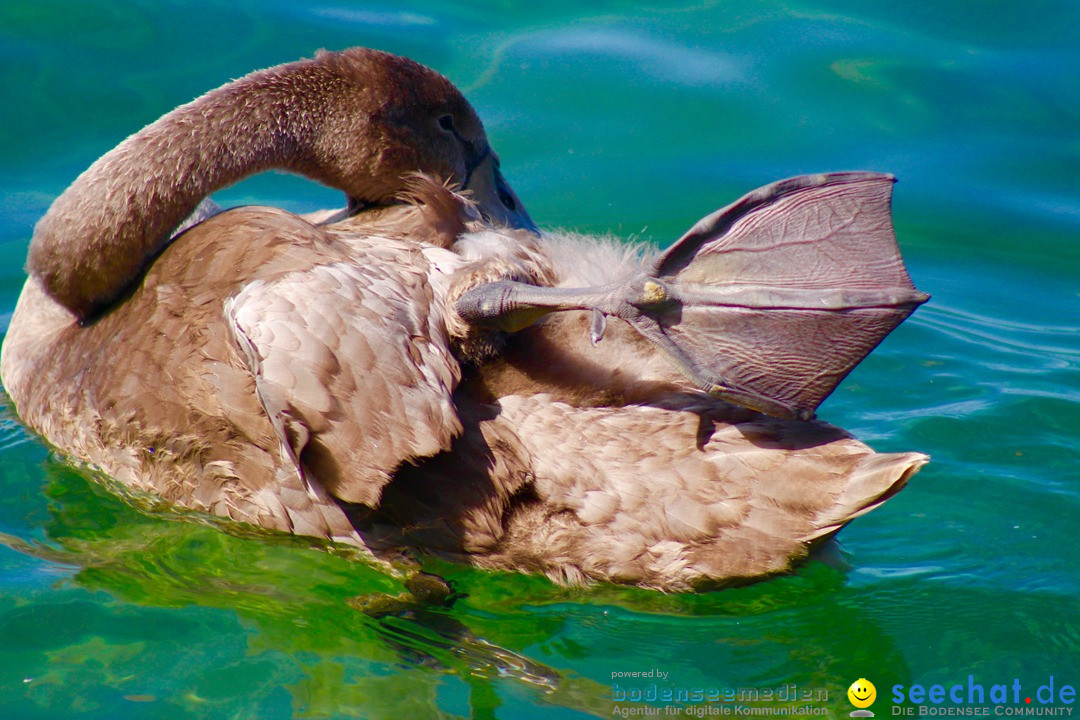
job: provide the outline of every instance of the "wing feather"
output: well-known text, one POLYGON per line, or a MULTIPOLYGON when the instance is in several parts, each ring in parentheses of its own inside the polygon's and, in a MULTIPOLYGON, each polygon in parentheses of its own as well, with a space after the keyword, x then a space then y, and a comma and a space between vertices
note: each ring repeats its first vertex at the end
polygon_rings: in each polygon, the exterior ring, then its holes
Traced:
POLYGON ((283 442, 290 445, 298 462, 335 497, 376 507, 383 488, 398 466, 446 450, 462 428, 450 395, 461 376, 426 275, 427 265, 419 254, 401 251, 395 262, 335 262, 249 284, 227 303, 226 312, 232 334, 254 375, 260 399, 283 442))

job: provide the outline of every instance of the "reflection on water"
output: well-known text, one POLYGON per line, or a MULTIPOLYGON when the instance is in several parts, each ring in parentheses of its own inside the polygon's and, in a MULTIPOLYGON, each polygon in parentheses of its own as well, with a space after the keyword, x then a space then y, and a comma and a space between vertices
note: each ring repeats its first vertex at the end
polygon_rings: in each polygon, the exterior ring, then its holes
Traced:
MULTIPOLYGON (((382 574, 285 536, 241 538, 171 516, 148 516, 118 500, 88 476, 52 462, 44 493, 50 500, 44 541, 31 542, 3 534, 0 542, 20 554, 65 570, 66 590, 57 601, 0 608, 0 630, 18 656, 29 699, 56 709, 61 686, 73 692, 138 697, 136 702, 188 709, 206 706, 216 712, 256 711, 285 688, 292 704, 312 717, 350 707, 365 717, 397 717, 408 707, 423 717, 438 717, 439 688, 450 679, 461 685, 474 718, 504 691, 528 696, 537 707, 556 706, 600 716, 611 714, 610 672, 594 667, 617 668, 656 661, 655 644, 673 625, 733 652, 726 664, 756 667, 750 678, 763 689, 792 681, 827 687, 843 678, 797 670, 789 655, 798 647, 799 663, 836 653, 828 627, 817 628, 810 643, 798 604, 827 588, 841 589, 842 576, 827 564, 772 590, 677 596, 624 588, 566 589, 537 578, 476 572, 440 563, 435 568, 453 581, 460 597, 451 608, 414 606, 383 616, 359 611, 372 597, 400 594, 402 587, 382 574), (193 688, 178 698, 163 681, 142 671, 152 641, 165 637, 185 645, 182 663, 191 669, 182 679, 193 688), (278 681, 254 693, 202 676, 199 665, 222 662, 215 640, 204 637, 217 624, 224 624, 229 669, 238 682, 264 674, 278 681), (761 637, 739 626, 763 615, 780 627, 761 637), (194 620, 190 608, 225 610, 194 620), (174 618, 158 608, 187 609, 174 618), (572 638, 588 637, 591 648, 572 638), (92 592, 88 601, 77 589, 92 592)), ((863 638, 875 637, 876 655, 884 653, 889 640, 854 611, 835 606, 823 612, 863 638)), ((682 684, 703 683, 709 674, 677 678, 682 684)))
MULTIPOLYGON (((559 588, 541 579, 508 574, 487 574, 436 562, 430 569, 449 577, 459 596, 450 608, 416 606, 378 618, 356 610, 357 600, 400 593, 403 587, 380 573, 288 537, 237 538, 207 526, 144 514, 124 504, 86 476, 51 462, 44 494, 50 499, 45 541, 29 543, 7 535, 4 545, 65 572, 65 589, 54 602, 0 605, 0 632, 20 665, 29 698, 55 710, 62 688, 78 697, 137 696, 139 703, 212 713, 259 712, 285 703, 301 709, 301 718, 335 714, 398 718, 405 707, 423 717, 441 717, 449 693, 463 705, 449 716, 478 716, 500 705, 502 695, 524 696, 535 707, 563 707, 598 716, 611 715, 611 672, 653 666, 668 668, 678 686, 778 688, 788 684, 833 690, 868 667, 889 684, 914 682, 909 653, 921 645, 917 637, 949 636, 952 616, 962 616, 988 634, 970 648, 971 637, 953 636, 959 653, 1019 645, 1034 623, 1065 634, 1029 661, 1044 666, 1052 651, 1067 659, 1080 619, 1080 611, 1043 613, 1060 603, 1051 596, 999 593, 994 607, 987 605, 982 591, 948 590, 950 613, 941 614, 942 584, 925 581, 941 569, 910 566, 894 572, 865 570, 870 586, 852 588, 834 565, 814 561, 797 575, 740 589, 702 595, 666 595, 623 587, 559 588), (174 677, 148 677, 145 662, 172 652, 187 670, 174 677), (658 641, 675 633, 695 659, 690 665, 658 641), (1028 625, 1019 627, 1007 620, 1018 613, 1028 625), (226 684, 218 675, 223 665, 234 680, 226 684), (177 696, 176 682, 189 690, 177 696)), ((1011 657, 997 651, 981 661, 1013 673, 1011 657)), ((842 692, 830 696, 831 707, 843 708, 842 692)))

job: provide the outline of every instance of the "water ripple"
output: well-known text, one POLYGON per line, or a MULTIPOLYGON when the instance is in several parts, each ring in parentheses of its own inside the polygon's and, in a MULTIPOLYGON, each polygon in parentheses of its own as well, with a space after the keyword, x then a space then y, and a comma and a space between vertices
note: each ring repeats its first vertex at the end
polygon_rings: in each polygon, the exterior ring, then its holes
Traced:
POLYGON ((312 9, 313 15, 365 26, 389 27, 400 28, 420 26, 431 26, 437 24, 436 19, 432 16, 403 11, 395 11, 363 10, 339 7, 325 7, 312 9))
POLYGON ((732 55, 670 42, 638 33, 614 28, 593 28, 588 28, 539 32, 519 37, 521 45, 533 51, 541 51, 545 56, 555 53, 574 55, 586 54, 609 57, 632 62, 638 71, 666 83, 673 82, 687 86, 722 86, 746 81, 747 77, 747 62, 732 55))
POLYGON ((0 389, 0 453, 32 441, 32 438, 16 417, 10 406, 10 400, 5 392, 0 389))
MULTIPOLYGON (((995 351, 1031 358, 1033 354, 1041 356, 1050 362, 1046 369, 1062 369, 1075 367, 1080 360, 1080 348, 1074 345, 1080 341, 1080 330, 1076 327, 1037 324, 1029 321, 1009 320, 939 304, 923 308, 917 317, 917 324, 923 325, 949 337, 995 351)), ((1017 370, 1016 366, 1010 365, 1010 369, 1017 370)))

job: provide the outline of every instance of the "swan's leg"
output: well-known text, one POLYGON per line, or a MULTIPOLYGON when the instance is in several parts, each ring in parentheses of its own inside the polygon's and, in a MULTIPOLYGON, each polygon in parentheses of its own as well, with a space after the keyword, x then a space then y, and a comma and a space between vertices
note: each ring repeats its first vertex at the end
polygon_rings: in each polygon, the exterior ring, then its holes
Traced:
POLYGON ((628 311, 621 309, 618 297, 620 287, 615 285, 598 288, 558 288, 544 287, 506 280, 480 285, 464 293, 455 304, 455 310, 463 319, 480 328, 510 332, 516 332, 530 326, 542 317, 553 312, 569 310, 594 310, 609 315, 628 317, 628 311))
MULTIPOLYGON (((699 298, 674 298, 667 287, 657 279, 640 276, 623 283, 596 288, 573 289, 541 287, 510 281, 501 281, 476 287, 462 295, 454 307, 460 316, 479 327, 507 332, 518 332, 549 313, 570 310, 592 310, 593 316, 590 332, 593 345, 602 340, 607 316, 616 316, 625 320, 649 341, 698 388, 724 400, 777 417, 810 419, 814 414, 777 400, 763 393, 733 385, 709 372, 708 368, 716 363, 712 355, 725 351, 722 338, 709 343, 707 328, 698 328, 704 342, 678 342, 665 329, 674 317, 677 325, 685 301, 692 310, 699 298)), ((754 291, 746 290, 741 296, 744 303, 754 291)))
POLYGON ((351 598, 348 602, 350 606, 374 618, 381 618, 390 615, 403 615, 408 612, 435 607, 449 607, 458 596, 454 594, 450 584, 440 576, 418 570, 403 581, 407 592, 396 595, 377 593, 351 598))
POLYGON ((575 309, 594 311, 593 339, 602 335, 604 315, 622 317, 659 349, 699 388, 722 398, 775 416, 807 419, 855 365, 929 296, 914 289, 900 255, 890 220, 891 177, 872 173, 838 173, 794 178, 762 188, 703 219, 657 259, 620 283, 588 289, 538 288, 503 282, 475 289, 463 295, 455 307, 463 318, 485 328, 514 332, 552 311, 575 309))
POLYGON ((922 298, 900 289, 774 288, 762 283, 721 282, 711 285, 682 283, 641 273, 623 282, 596 288, 549 288, 508 281, 491 283, 468 290, 454 306, 460 316, 477 327, 515 333, 550 313, 569 310, 592 310, 594 319, 590 330, 594 344, 602 338, 607 315, 625 320, 674 364, 696 387, 721 399, 780 418, 812 419, 818 405, 846 375, 882 338, 910 313, 922 298))

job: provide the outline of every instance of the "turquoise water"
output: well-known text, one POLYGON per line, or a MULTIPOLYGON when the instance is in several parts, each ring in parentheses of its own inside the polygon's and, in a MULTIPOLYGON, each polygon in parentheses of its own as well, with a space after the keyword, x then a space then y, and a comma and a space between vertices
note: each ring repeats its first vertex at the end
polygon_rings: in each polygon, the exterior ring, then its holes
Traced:
MULTIPOLYGON (((476 104, 512 183, 540 224, 669 242, 697 218, 765 182, 798 173, 837 169, 887 170, 898 175, 894 220, 915 282, 934 296, 826 401, 820 414, 882 450, 921 450, 934 458, 902 494, 842 532, 839 545, 787 577, 706 595, 672 596, 620 588, 563 589, 537 578, 434 565, 462 594, 453 607, 376 621, 354 610, 349 600, 399 589, 394 582, 348 560, 288 538, 237 537, 158 509, 133 509, 89 475, 63 465, 5 409, 0 422, 0 709, 11 718, 612 717, 612 673, 659 668, 678 687, 826 689, 830 718, 851 712, 843 691, 860 676, 877 684, 877 716, 890 715, 892 685, 1020 682, 1027 694, 1046 683, 1080 685, 1080 176, 1080 5, 1070 2, 836 2, 597 3, 587 11, 577 3, 217 3, 0 1, 0 315, 7 319, 23 282, 22 263, 34 222, 76 174, 122 138, 179 103, 253 69, 312 54, 317 48, 368 45, 411 56, 448 74, 476 104)), ((225 203, 259 202, 304 211, 338 204, 337 195, 295 178, 268 174, 219 195, 225 203)))

